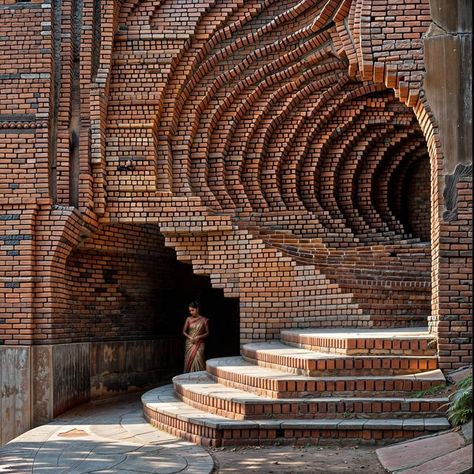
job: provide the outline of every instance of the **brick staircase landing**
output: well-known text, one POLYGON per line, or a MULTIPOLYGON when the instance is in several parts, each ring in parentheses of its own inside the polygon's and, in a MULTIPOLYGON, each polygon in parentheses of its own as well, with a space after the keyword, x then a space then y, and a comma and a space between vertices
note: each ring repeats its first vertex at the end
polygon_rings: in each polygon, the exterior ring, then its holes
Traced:
POLYGON ((203 445, 215 446, 284 443, 317 443, 323 438, 349 439, 380 443, 409 438, 450 427, 443 413, 447 399, 430 394, 429 390, 446 382, 437 365, 435 341, 424 328, 364 330, 351 329, 303 329, 281 331, 281 341, 245 344, 240 356, 208 360, 206 371, 179 375, 173 378, 173 384, 151 390, 142 396, 145 417, 151 424, 170 433, 203 445))

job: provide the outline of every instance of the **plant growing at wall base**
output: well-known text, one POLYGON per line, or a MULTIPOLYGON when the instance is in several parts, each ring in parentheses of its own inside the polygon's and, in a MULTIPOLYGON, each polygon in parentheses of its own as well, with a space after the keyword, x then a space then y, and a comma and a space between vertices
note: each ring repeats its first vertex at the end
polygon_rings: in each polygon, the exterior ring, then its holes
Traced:
POLYGON ((458 382, 457 385, 456 391, 451 394, 450 397, 449 407, 447 411, 448 419, 454 427, 466 423, 472 419, 472 413, 473 409, 472 406, 473 401, 472 388, 472 373, 458 382))

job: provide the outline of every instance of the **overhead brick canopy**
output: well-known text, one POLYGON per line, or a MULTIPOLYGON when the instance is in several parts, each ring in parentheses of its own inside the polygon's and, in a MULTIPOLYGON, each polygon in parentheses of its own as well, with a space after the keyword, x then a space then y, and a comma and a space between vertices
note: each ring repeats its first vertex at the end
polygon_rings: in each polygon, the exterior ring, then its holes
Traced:
POLYGON ((463 104, 470 92, 460 85, 472 74, 465 65, 467 50, 452 43, 470 37, 472 28, 464 20, 468 2, 451 0, 451 10, 436 1, 296 0, 188 0, 34 0, 0 4, 0 83, 0 162, 2 285, 0 341, 27 359, 32 376, 50 380, 42 393, 34 383, 23 397, 8 399, 13 408, 31 404, 39 415, 29 414, 16 432, 88 397, 133 385, 129 375, 154 371, 155 380, 167 378, 170 360, 181 354, 180 321, 170 320, 198 280, 182 277, 176 260, 187 265, 226 298, 239 299, 239 330, 228 320, 239 344, 278 339, 281 330, 311 327, 401 328, 426 325, 438 339, 439 366, 446 370, 471 363, 472 296, 472 221, 471 217, 472 161, 464 132, 473 122, 463 104), (61 387, 56 374, 68 374, 74 364, 83 368, 84 385, 61 387), (165 289, 178 300, 169 314, 155 297, 165 289), (112 350, 111 368, 97 367, 94 357, 112 350), (139 352, 161 357, 159 365, 141 366, 139 352), (452 135, 449 122, 453 108, 463 134, 452 135), (60 357, 59 344, 70 345, 71 364, 60 357), (101 369, 118 374, 114 383, 100 379, 101 369), (450 102, 450 89, 456 97, 455 106, 450 102), (448 78, 457 70, 457 82, 448 78))

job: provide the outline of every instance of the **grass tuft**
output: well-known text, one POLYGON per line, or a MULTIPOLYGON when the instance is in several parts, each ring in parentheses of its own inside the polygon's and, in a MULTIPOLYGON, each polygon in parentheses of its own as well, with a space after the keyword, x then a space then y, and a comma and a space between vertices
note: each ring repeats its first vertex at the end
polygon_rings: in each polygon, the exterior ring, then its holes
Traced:
POLYGON ((450 396, 449 407, 447 411, 448 419, 454 427, 466 423, 472 419, 472 415, 473 409, 472 405, 473 401, 472 384, 472 373, 459 381, 456 385, 456 390, 450 396))
POLYGON ((447 388, 447 384, 439 384, 441 385, 436 385, 424 390, 421 390, 413 393, 413 397, 417 398, 421 398, 426 396, 435 395, 443 391, 447 388))

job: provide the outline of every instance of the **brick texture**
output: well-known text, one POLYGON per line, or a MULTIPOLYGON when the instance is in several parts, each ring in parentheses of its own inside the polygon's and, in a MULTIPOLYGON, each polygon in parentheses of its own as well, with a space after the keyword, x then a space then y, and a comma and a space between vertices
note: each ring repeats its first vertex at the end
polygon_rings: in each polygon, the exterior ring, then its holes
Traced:
MULTIPOLYGON (((455 368, 473 361, 469 335, 472 328, 471 271, 471 178, 459 180, 457 218, 443 220, 439 183, 444 169, 439 132, 422 88, 424 69, 422 39, 431 22, 428 0, 366 2, 362 0, 298 1, 66 0, 62 2, 36 1, 0 4, 1 87, 0 94, 0 232, 1 275, 0 340, 9 345, 151 337, 157 333, 154 321, 167 321, 153 295, 156 288, 165 288, 174 259, 190 265, 194 274, 208 277, 211 285, 226 297, 240 299, 240 343, 278 338, 281 329, 300 327, 399 327, 427 325, 438 337, 440 368, 455 368)), ((175 332, 178 324, 162 322, 175 332)))

